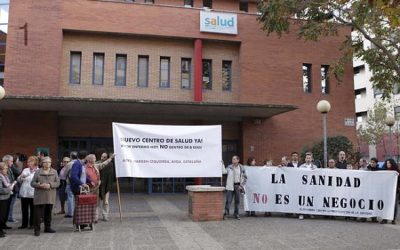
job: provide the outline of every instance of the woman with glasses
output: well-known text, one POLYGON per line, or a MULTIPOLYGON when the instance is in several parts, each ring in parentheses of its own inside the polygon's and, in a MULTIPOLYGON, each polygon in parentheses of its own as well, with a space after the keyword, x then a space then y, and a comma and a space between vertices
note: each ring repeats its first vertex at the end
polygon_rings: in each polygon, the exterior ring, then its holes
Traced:
POLYGON ((56 170, 51 167, 51 157, 44 157, 42 161, 42 167, 35 174, 30 185, 35 188, 34 195, 34 236, 40 236, 40 228, 41 220, 43 219, 45 227, 43 232, 50 233, 55 233, 56 231, 51 228, 52 212, 53 206, 56 200, 56 189, 60 186, 60 181, 56 170))

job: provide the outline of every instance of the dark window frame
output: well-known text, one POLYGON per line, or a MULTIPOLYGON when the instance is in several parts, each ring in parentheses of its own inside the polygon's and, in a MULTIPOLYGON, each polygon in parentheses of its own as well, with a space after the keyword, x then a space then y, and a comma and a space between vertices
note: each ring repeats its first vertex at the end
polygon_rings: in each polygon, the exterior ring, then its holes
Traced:
POLYGON ((116 54, 115 61, 115 83, 114 81, 115 86, 126 86, 127 74, 127 55, 125 54, 116 54), (124 58, 125 60, 124 78, 123 85, 122 83, 118 83, 118 58, 124 58))
POLYGON ((222 89, 224 91, 232 91, 232 61, 230 60, 223 60, 222 63, 222 73, 223 74, 225 65, 229 65, 228 72, 229 78, 229 82, 228 84, 229 88, 226 88, 225 85, 223 76, 222 74, 222 89))
POLYGON ((203 59, 202 62, 202 89, 212 90, 212 84, 213 86, 212 78, 213 74, 212 73, 212 59, 203 59), (207 63, 208 63, 209 67, 209 80, 208 87, 206 87, 206 83, 204 81, 204 77, 205 69, 204 64, 207 63))
POLYGON ((137 75, 137 87, 146 88, 148 87, 149 83, 149 56, 147 55, 138 55, 137 75), (140 59, 146 59, 146 77, 145 86, 141 86, 139 81, 140 79, 140 59))
POLYGON ((302 85, 303 93, 312 93, 312 64, 308 63, 303 63, 302 66, 302 85), (306 76, 308 80, 307 85, 308 83, 308 86, 306 90, 305 85, 304 78, 306 76), (305 71, 304 67, 306 67, 307 76, 306 74, 305 76, 305 71))
POLYGON ((69 83, 72 84, 80 84, 81 82, 82 64, 82 52, 78 51, 70 51, 70 62, 69 79, 69 83), (72 82, 73 69, 72 66, 72 55, 75 55, 79 55, 79 78, 77 82, 72 82))
POLYGON ((203 0, 203 7, 207 7, 211 9, 212 9, 212 0, 203 0))
POLYGON ((190 89, 188 90, 192 89, 192 59, 190 58, 181 58, 181 89, 190 89), (188 87, 183 87, 183 76, 182 65, 184 61, 188 61, 189 65, 189 73, 188 71, 189 77, 189 83, 188 87))
POLYGON ((330 92, 330 82, 329 73, 330 65, 321 65, 321 87, 321 92, 324 94, 329 94, 330 92), (325 88, 322 86, 324 80, 325 82, 325 88), (323 71, 322 70, 323 68, 325 70, 323 71), (323 73, 324 71, 324 75, 322 75, 323 73))
POLYGON ((160 57, 159 72, 159 88, 170 88, 171 82, 170 83, 171 73, 171 59, 170 57, 166 57, 162 56, 160 57), (168 71, 167 69, 168 75, 167 86, 162 86, 163 83, 162 82, 161 75, 162 77, 162 62, 163 60, 167 60, 168 66, 168 71))
POLYGON ((239 10, 241 11, 248 12, 248 1, 246 0, 240 0, 239 3, 239 10))
POLYGON ((188 6, 193 7, 194 5, 194 1, 192 0, 184 0, 184 6, 188 6))
POLYGON ((95 85, 104 85, 104 80, 105 62, 105 53, 99 52, 94 52, 93 55, 92 76, 92 84, 95 85), (96 67, 95 63, 96 59, 96 56, 101 56, 103 57, 102 64, 102 70, 101 83, 96 83, 95 80, 96 67))

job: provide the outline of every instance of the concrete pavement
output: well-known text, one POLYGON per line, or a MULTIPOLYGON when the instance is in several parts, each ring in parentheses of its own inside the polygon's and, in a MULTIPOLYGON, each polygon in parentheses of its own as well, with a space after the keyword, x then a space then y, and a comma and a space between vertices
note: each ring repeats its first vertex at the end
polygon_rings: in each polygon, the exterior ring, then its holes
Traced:
POLYGON ((169 195, 123 194, 122 198, 123 220, 121 224, 119 220, 117 197, 114 193, 110 198, 111 208, 110 221, 96 223, 94 231, 74 232, 72 226, 72 220, 59 215, 53 216, 53 224, 58 233, 52 234, 42 233, 40 237, 33 236, 33 230, 19 230, 21 214, 18 200, 14 214, 19 223, 7 223, 14 228, 7 231, 7 237, 0 239, 0 250, 33 249, 165 249, 400 249, 400 225, 355 222, 342 219, 330 220, 321 218, 307 219, 301 221, 295 218, 288 218, 277 214, 272 217, 246 217, 242 214, 241 220, 229 219, 219 222, 192 222, 188 217, 188 196, 183 194, 169 195))

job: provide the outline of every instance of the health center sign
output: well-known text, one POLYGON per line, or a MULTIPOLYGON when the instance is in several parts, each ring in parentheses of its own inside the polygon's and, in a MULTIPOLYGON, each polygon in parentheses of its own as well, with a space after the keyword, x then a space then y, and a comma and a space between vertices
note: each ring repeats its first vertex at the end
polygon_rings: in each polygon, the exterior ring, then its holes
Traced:
POLYGON ((237 21, 237 15, 235 14, 221 13, 217 12, 205 11, 201 11, 200 14, 200 31, 203 32, 219 33, 228 34, 234 34, 234 35, 238 34, 237 21))
POLYGON ((247 182, 245 186, 245 198, 244 205, 246 211, 260 211, 292 213, 301 214, 322 215, 356 217, 378 217, 393 220, 397 180, 398 174, 394 171, 378 171, 376 172, 356 170, 326 169, 307 170, 287 167, 282 168, 272 167, 246 167, 247 182))
POLYGON ((156 125, 131 124, 113 123, 113 138, 115 155, 116 171, 116 177, 135 177, 152 178, 175 177, 221 177, 222 144, 221 125, 209 126, 178 126, 156 125))

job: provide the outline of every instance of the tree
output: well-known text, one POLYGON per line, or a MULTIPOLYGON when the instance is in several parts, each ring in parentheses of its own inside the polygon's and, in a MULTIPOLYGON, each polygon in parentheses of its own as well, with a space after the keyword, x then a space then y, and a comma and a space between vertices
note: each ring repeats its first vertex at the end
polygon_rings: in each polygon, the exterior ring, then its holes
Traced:
POLYGON ((337 36, 339 30, 344 26, 350 26, 352 30, 357 31, 355 35, 344 38, 342 49, 343 55, 337 62, 332 62, 334 75, 340 81, 344 71, 344 65, 352 60, 353 55, 361 59, 368 64, 373 74, 371 81, 375 88, 383 90, 383 98, 389 97, 393 90, 395 84, 400 82, 400 0, 328 0, 307 1, 301 0, 261 0, 258 5, 258 10, 261 14, 259 20, 267 34, 275 33, 280 36, 290 31, 290 26, 294 24, 299 26, 298 36, 302 39, 314 41, 318 41, 322 37, 337 36), (369 40, 373 46, 367 47, 363 46, 363 39, 369 40))
MULTIPOLYGON (((343 136, 335 136, 333 137, 328 137, 327 139, 328 159, 332 158, 336 159, 340 151, 344 151, 346 154, 348 159, 356 160, 358 159, 358 155, 354 152, 353 148, 353 144, 351 142, 347 137, 343 136)), ((305 146, 302 151, 302 152, 301 156, 303 160, 305 157, 305 153, 308 152, 312 152, 315 160, 319 160, 322 162, 324 157, 323 152, 323 140, 321 140, 311 145, 305 146)))
POLYGON ((383 102, 376 102, 371 110, 368 111, 368 117, 366 123, 361 125, 357 130, 357 135, 361 141, 363 141, 371 145, 377 145, 382 142, 386 131, 386 127, 385 120, 387 113, 388 109, 383 102))

